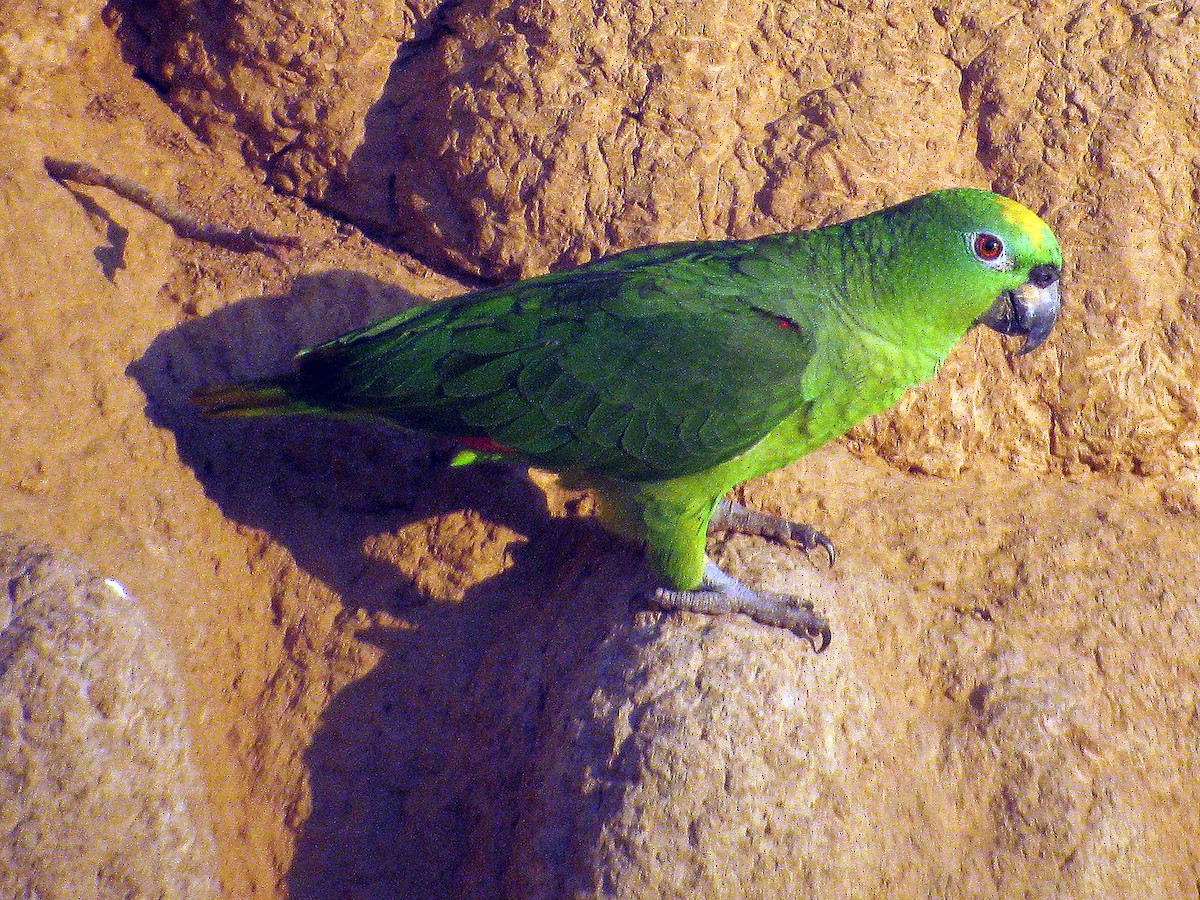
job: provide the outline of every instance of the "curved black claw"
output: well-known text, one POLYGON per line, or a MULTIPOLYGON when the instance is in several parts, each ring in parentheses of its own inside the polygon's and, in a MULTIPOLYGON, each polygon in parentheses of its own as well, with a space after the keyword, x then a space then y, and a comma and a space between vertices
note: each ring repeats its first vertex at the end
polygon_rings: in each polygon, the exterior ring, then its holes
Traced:
POLYGON ((831 630, 828 624, 822 623, 821 628, 817 631, 810 631, 805 634, 816 654, 823 653, 828 647, 831 642, 831 630), (820 644, 815 640, 818 636, 820 639, 820 644))
POLYGON ((810 551, 819 548, 825 551, 828 557, 830 569, 834 566, 836 561, 836 549, 831 539, 821 532, 807 525, 791 523, 790 536, 791 540, 798 545, 806 557, 811 562, 810 551))
POLYGON ((824 534, 811 526, 786 520, 772 515, 748 508, 734 501, 722 500, 716 505, 710 524, 710 530, 731 530, 746 534, 758 535, 779 542, 798 546, 808 559, 812 550, 819 548, 826 552, 831 569, 836 561, 836 551, 832 541, 824 534))
POLYGON ((814 652, 819 654, 825 651, 828 647, 831 641, 831 631, 827 623, 820 631, 821 642, 819 646, 813 641, 814 652))
POLYGON ((809 642, 815 653, 819 654, 828 648, 832 638, 830 626, 824 619, 815 613, 813 605, 810 601, 784 594, 767 593, 760 596, 774 607, 771 613, 764 615, 748 612, 752 617, 761 622, 785 628, 809 642))

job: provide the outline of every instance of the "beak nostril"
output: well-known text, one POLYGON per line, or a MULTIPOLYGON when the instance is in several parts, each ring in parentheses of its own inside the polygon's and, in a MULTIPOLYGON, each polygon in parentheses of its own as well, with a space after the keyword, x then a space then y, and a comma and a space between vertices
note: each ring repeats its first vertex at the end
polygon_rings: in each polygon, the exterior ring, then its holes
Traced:
POLYGON ((1040 289, 1045 289, 1057 281, 1060 275, 1059 271, 1054 265, 1045 264, 1034 267, 1030 272, 1028 280, 1030 284, 1040 289))

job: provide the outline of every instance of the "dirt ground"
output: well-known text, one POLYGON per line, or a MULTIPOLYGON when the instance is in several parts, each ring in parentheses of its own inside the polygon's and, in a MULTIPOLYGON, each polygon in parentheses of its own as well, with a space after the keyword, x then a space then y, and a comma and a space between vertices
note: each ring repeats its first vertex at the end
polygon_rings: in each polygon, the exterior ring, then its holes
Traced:
MULTIPOLYGON (((665 22, 596 6, 607 31, 580 50, 586 22, 552 4, 459 4, 436 19, 416 5, 294 30, 308 7, 233 6, 236 35, 203 20, 201 6, 0 5, 0 287, 0 529, 71 551, 124 586, 176 657, 188 731, 211 825, 224 897, 673 897, 680 896, 1193 897, 1200 881, 1200 669, 1197 357, 1195 80, 1171 48, 1196 37, 1195 14, 1054 5, 1005 17, 974 10, 870 12, 886 51, 873 62, 845 22, 828 32, 821 71, 800 79, 805 13, 780 5, 713 8, 714 33, 671 43, 665 22), (935 382, 833 447, 743 488, 745 502, 820 526, 840 548, 832 571, 755 538, 717 539, 712 548, 742 578, 811 595, 836 630, 826 655, 742 619, 656 614, 639 601, 650 580, 638 549, 615 541, 588 520, 589 499, 509 467, 447 469, 436 445, 388 430, 304 419, 236 423, 199 420, 185 400, 199 386, 281 370, 295 350, 418 302, 454 295, 497 273, 524 273, 650 239, 751 233, 837 218, 943 181, 991 185, 1043 209, 1068 252, 1065 320, 1042 353, 1016 360, 995 335, 971 335, 935 382), (303 246, 276 259, 177 239, 161 221, 103 189, 66 187, 45 174, 45 154, 88 161, 151 186, 205 219, 297 235, 303 246), (638 88, 645 106, 576 152, 562 111, 585 95, 593 119, 638 88), (770 102, 743 107, 738 87, 762 61, 770 102), (321 109, 305 112, 281 71, 305 71, 321 109), (739 128, 719 141, 692 125, 719 107, 739 128), (437 48, 390 69, 398 45, 437 48), (693 149, 636 166, 671 144, 693 149), (555 146, 530 146, 539 129, 556 135, 555 146), (742 80, 711 81, 723 63, 742 80), (728 60, 695 50, 728 44, 728 60)), ((832 4, 810 12, 841 23, 832 4)))

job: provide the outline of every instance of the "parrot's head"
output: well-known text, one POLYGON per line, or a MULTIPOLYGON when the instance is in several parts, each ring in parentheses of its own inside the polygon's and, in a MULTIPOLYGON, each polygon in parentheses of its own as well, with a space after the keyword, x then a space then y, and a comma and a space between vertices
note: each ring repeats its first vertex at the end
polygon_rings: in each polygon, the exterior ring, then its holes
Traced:
POLYGON ((957 189, 931 192, 892 209, 902 217, 910 244, 907 258, 918 260, 917 270, 908 272, 923 284, 928 313, 936 316, 949 337, 956 331, 959 336, 973 325, 983 324, 1005 335, 1024 338, 1019 354, 1029 353, 1046 341, 1058 319, 1061 303, 1059 280, 1064 262, 1057 239, 1047 224, 1031 210, 1007 198, 984 190, 957 189))

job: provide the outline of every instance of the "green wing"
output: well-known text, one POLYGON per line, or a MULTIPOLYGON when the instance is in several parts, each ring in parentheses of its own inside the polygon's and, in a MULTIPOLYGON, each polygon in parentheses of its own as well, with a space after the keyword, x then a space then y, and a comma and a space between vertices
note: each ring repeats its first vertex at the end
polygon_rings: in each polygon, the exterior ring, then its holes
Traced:
POLYGON ((803 289, 795 284, 764 285, 754 260, 754 241, 659 246, 610 257, 592 265, 422 307, 307 351, 298 358, 299 398, 328 409, 369 412, 416 430, 455 437, 486 437, 550 469, 579 468, 633 481, 668 479, 701 472, 748 449, 803 402, 801 381, 815 344, 812 329, 771 312, 774 291, 803 289))

